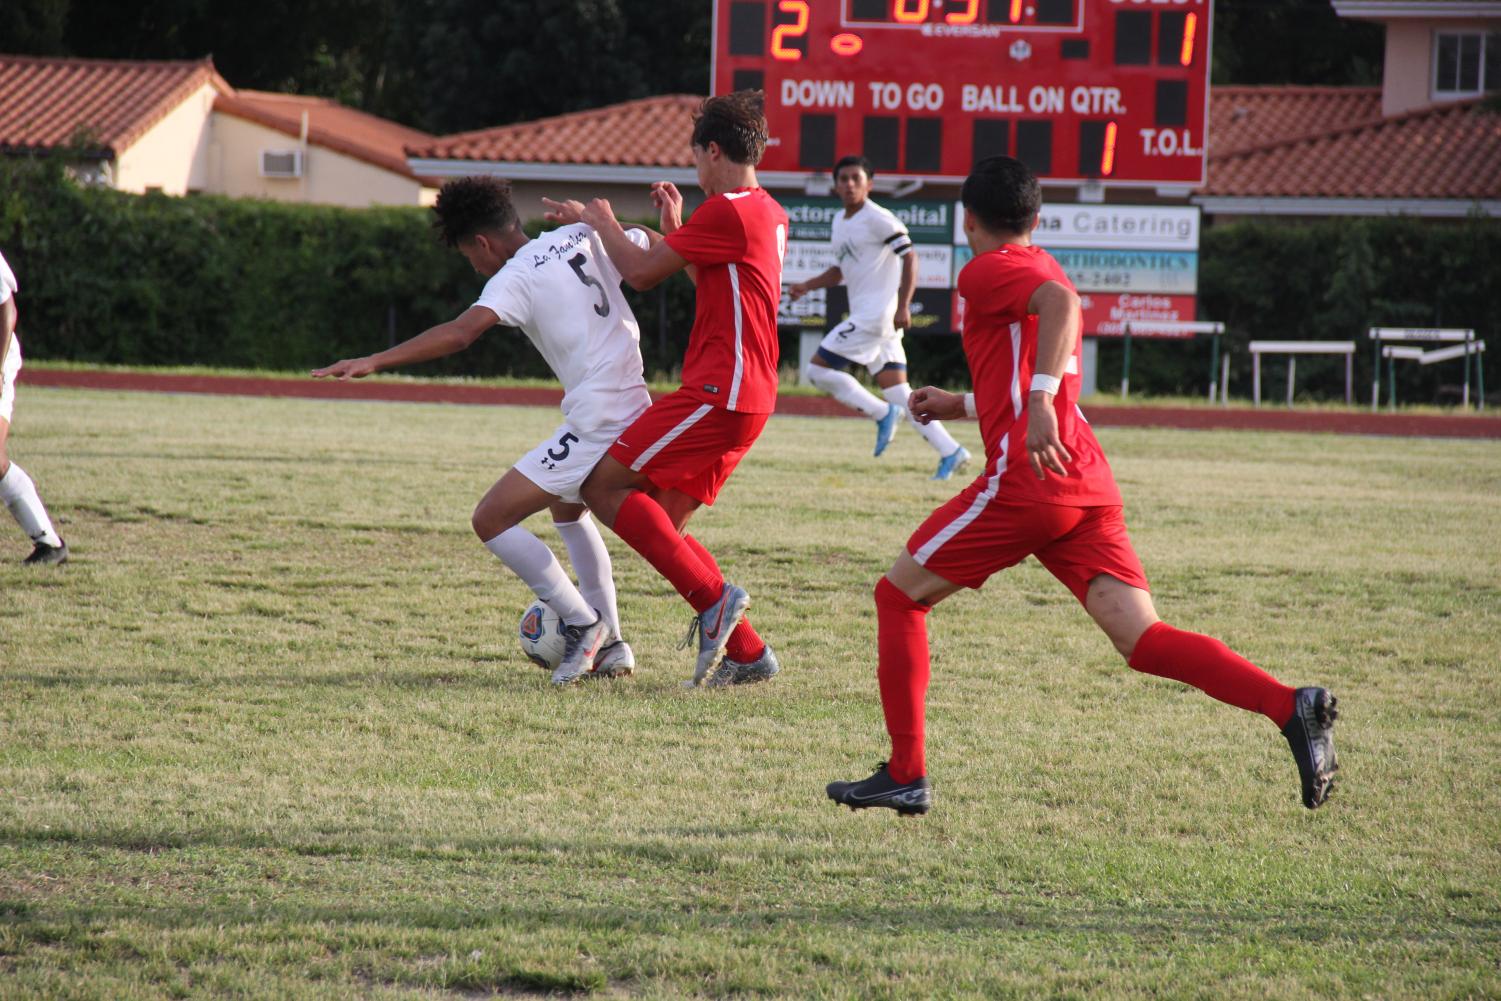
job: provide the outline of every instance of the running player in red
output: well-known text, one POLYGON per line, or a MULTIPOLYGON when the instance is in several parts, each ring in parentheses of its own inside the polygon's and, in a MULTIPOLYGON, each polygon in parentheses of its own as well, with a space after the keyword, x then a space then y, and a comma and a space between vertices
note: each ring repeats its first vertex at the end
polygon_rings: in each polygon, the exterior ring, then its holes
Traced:
POLYGON ((1042 199, 1037 181, 1023 164, 1007 156, 981 161, 963 185, 964 230, 976 257, 960 272, 959 291, 964 304, 963 344, 975 391, 961 396, 930 387, 912 393, 911 408, 917 420, 978 416, 988 457, 985 473, 923 522, 874 592, 878 622, 879 688, 892 750, 890 759, 864 780, 828 784, 828 797, 852 808, 889 807, 903 814, 927 813, 932 799, 924 756, 924 701, 930 678, 925 618, 931 607, 963 587, 979 588, 990 575, 1033 555, 1070 589, 1133 669, 1192 685, 1221 701, 1267 716, 1288 739, 1300 773, 1304 806, 1315 809, 1327 799, 1337 765, 1332 738, 1336 699, 1323 687, 1288 688, 1214 638, 1172 628, 1157 618, 1145 574, 1127 535, 1119 493, 1100 446, 1078 408, 1081 313, 1078 296, 1056 260, 1030 242, 1042 199))
POLYGON ((681 388, 658 400, 626 429, 586 480, 582 493, 591 510, 667 579, 693 607, 700 645, 692 683, 718 686, 765 681, 780 670, 776 657, 743 616, 751 601, 745 590, 725 580, 713 556, 685 530, 688 519, 701 504, 713 504, 727 478, 758 437, 775 406, 779 352, 776 324, 788 222, 784 209, 758 184, 755 169, 765 148, 766 128, 760 91, 741 91, 706 99, 695 119, 691 142, 699 183, 707 198, 684 223, 681 193, 669 182, 652 185, 664 239, 645 250, 629 239, 606 201, 548 203, 550 222, 582 221, 593 227, 625 282, 644 291, 684 268, 696 283, 696 312, 684 361, 681 388))

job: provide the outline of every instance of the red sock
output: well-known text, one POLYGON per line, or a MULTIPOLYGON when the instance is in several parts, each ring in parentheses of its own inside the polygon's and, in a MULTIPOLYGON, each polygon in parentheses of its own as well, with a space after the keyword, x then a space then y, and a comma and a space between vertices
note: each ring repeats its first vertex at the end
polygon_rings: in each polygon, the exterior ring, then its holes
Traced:
POLYGON ((930 607, 915 602, 883 576, 874 590, 878 621, 878 679, 883 711, 893 747, 887 771, 895 781, 905 783, 926 775, 924 740, 925 698, 930 676, 930 663, 925 622, 930 607))
POLYGON ((1281 729, 1293 715, 1294 689, 1285 685, 1232 650, 1218 639, 1177 629, 1159 621, 1147 629, 1139 639, 1128 661, 1131 668, 1146 673, 1179 681, 1200 689, 1217 700, 1267 716, 1281 729))
MULTIPOLYGON (((728 639, 725 653, 730 659, 743 663, 750 663, 760 658, 764 652, 766 645, 751 626, 747 615, 742 619, 728 639)), ((694 536, 685 534, 684 541, 705 566, 710 568, 722 578, 722 574, 715 559, 694 536)))
POLYGON ((671 583, 696 611, 702 611, 718 600, 724 581, 715 568, 705 565, 678 533, 662 507, 643 492, 633 491, 621 505, 614 523, 614 531, 671 583))

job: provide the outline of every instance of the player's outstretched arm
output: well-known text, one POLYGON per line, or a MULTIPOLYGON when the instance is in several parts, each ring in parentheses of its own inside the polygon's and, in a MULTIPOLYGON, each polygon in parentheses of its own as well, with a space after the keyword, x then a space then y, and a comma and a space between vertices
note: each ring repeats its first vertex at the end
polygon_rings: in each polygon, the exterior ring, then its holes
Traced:
POLYGON ((1068 476, 1064 464, 1073 460, 1061 441, 1053 400, 1077 342, 1082 324, 1079 299, 1076 293, 1059 282, 1049 281, 1038 287, 1029 301, 1028 312, 1038 315, 1038 343, 1033 381, 1029 388, 1026 445, 1029 462, 1038 478, 1044 480, 1049 469, 1061 476, 1068 476))
POLYGON ((345 381, 364 377, 377 372, 443 357, 465 349, 485 331, 498 322, 496 314, 488 308, 474 305, 456 319, 433 327, 385 351, 360 358, 342 360, 328 367, 312 370, 311 375, 315 378, 333 377, 345 381))
POLYGON ((967 416, 964 394, 956 394, 931 386, 926 386, 911 392, 908 405, 913 417, 918 423, 927 424, 933 420, 953 421, 967 416))
POLYGON ((823 272, 805 281, 792 284, 788 289, 790 298, 795 301, 806 295, 809 291, 836 286, 842 282, 842 270, 837 266, 832 266, 823 272))

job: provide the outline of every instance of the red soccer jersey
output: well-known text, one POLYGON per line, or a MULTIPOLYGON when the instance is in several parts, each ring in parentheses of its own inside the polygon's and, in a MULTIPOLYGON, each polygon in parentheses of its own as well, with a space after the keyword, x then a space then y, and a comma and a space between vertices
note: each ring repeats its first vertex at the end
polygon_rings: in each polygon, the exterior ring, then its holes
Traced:
POLYGON ((704 403, 737 412, 770 413, 775 409, 779 355, 777 320, 788 220, 785 211, 763 188, 742 188, 709 198, 695 210, 687 222, 665 238, 674 251, 698 268, 695 317, 683 366, 683 391, 704 403))
POLYGON ((1029 500, 1076 506, 1120 505, 1122 501, 1106 458, 1076 402, 1080 391, 1081 346, 1076 344, 1054 402, 1061 440, 1072 457, 1066 478, 1049 471, 1040 482, 1032 469, 1026 451, 1026 408, 1037 356, 1038 316, 1027 312, 1031 297, 1042 284, 1053 280, 1072 290, 1073 286, 1057 262, 1040 247, 1007 245, 974 258, 960 271, 959 292, 964 304, 963 345, 971 375, 987 461, 986 472, 992 495, 1011 500, 1029 500))

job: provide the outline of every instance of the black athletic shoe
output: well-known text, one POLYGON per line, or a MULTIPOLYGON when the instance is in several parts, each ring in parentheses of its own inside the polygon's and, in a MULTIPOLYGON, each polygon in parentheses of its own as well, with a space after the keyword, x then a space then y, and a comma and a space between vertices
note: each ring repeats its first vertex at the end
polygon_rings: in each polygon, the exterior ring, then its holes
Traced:
POLYGON ((889 774, 886 762, 881 762, 872 776, 860 781, 846 782, 838 781, 828 784, 826 791, 829 798, 854 810, 873 807, 892 808, 902 815, 920 815, 928 812, 932 804, 932 793, 928 779, 924 776, 905 784, 897 783, 889 774))
POLYGON ((31 554, 23 560, 23 565, 55 565, 67 562, 69 556, 69 552, 65 542, 61 540, 59 546, 55 547, 41 542, 37 542, 31 554))
POLYGON ((1327 689, 1315 687, 1297 688, 1293 715, 1282 731, 1290 746, 1300 774, 1303 804, 1310 809, 1315 809, 1327 800, 1333 788, 1333 774, 1339 767, 1332 739, 1333 725, 1338 715, 1336 707, 1337 700, 1327 689))

